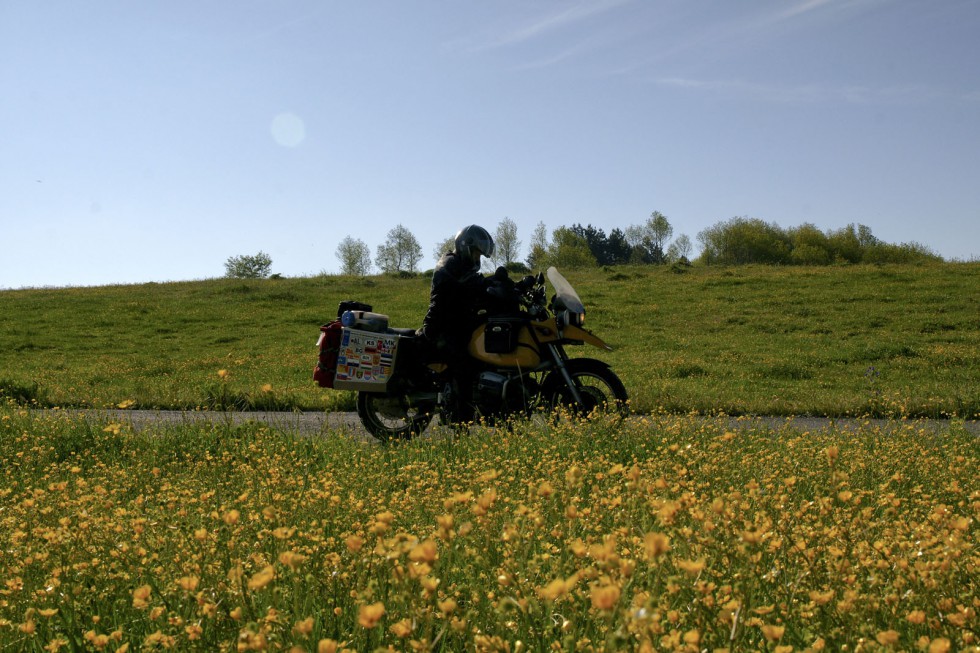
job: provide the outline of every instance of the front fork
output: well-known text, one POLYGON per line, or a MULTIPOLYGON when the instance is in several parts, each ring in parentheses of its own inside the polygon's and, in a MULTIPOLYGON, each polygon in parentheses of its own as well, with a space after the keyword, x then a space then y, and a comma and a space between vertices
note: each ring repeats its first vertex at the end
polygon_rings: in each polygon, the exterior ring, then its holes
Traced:
POLYGON ((550 348, 555 365, 569 389, 573 399, 578 406, 583 406, 582 398, 578 388, 565 363, 568 359, 567 355, 559 345, 549 343, 548 347, 550 348))

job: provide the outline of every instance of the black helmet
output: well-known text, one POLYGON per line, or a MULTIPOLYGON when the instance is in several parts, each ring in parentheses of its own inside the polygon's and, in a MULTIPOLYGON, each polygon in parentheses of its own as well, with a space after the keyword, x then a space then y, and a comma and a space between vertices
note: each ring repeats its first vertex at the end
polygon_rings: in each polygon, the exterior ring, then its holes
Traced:
POLYGON ((470 225, 460 230, 457 234, 455 240, 455 251, 457 255, 475 267, 479 266, 479 255, 490 257, 494 254, 494 243, 492 237, 486 229, 476 225, 470 225))

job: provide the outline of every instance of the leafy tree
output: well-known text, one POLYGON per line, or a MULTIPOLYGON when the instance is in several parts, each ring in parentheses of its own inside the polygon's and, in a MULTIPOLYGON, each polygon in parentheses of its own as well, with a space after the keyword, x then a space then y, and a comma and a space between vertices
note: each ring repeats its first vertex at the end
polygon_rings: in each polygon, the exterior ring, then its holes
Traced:
POLYGON ((692 244, 689 237, 685 234, 681 234, 667 249, 666 257, 668 261, 673 263, 685 261, 689 261, 692 250, 692 244))
POLYGON ((863 256, 863 262, 867 263, 882 264, 887 263, 898 264, 940 262, 944 259, 928 247, 916 242, 912 242, 895 245, 881 242, 877 242, 866 249, 863 256))
POLYGON ((665 262, 666 258, 665 253, 666 245, 673 233, 673 229, 665 215, 657 211, 653 211, 645 226, 649 241, 649 245, 651 253, 656 262, 660 263, 665 262))
POLYGON ((552 233, 552 242, 548 249, 546 259, 548 264, 561 268, 595 267, 598 263, 586 240, 571 229, 566 227, 560 227, 552 233))
POLYGON ((521 242, 517 236, 517 226, 515 222, 509 218, 505 217, 498 226, 494 234, 495 248, 495 252, 493 257, 491 257, 495 264, 505 266, 517 260, 521 246, 521 242))
POLYGON ((629 262, 633 264, 646 264, 653 263, 655 260, 651 252, 651 246, 649 238, 643 226, 631 225, 624 231, 624 236, 630 248, 630 255, 629 262))
POLYGON ((630 247, 630 262, 635 264, 644 263, 665 263, 667 259, 665 248, 674 231, 665 215, 655 210, 643 225, 632 225, 626 229, 624 236, 630 247))
POLYGON ((831 262, 831 254, 827 236, 814 225, 809 222, 802 225, 788 230, 787 234, 791 240, 792 248, 790 258, 793 263, 805 265, 823 265, 831 262))
POLYGON ((699 233, 698 238, 702 244, 702 260, 706 263, 731 264, 761 263, 766 264, 783 264, 791 262, 791 240, 787 234, 776 225, 755 218, 735 217, 727 222, 717 224, 699 233))
POLYGON ((225 263, 226 276, 230 278, 263 278, 268 277, 271 269, 272 260, 269 255, 261 251, 254 255, 244 255, 229 257, 225 263))
MULTIPOLYGON (((857 238, 862 247, 869 248, 881 244, 881 241, 873 235, 871 229, 865 225, 859 224, 857 228, 857 238)), ((917 245, 919 244, 915 243, 913 244, 917 245)))
POLYGON ((455 247, 455 236, 450 236, 443 240, 438 242, 433 249, 434 260, 438 261, 446 253, 454 251, 455 247))
POLYGON ((548 253, 549 245, 546 226, 543 222, 539 222, 532 233, 529 254, 527 258, 527 266, 532 270, 539 269, 545 265, 548 253))
MULTIPOLYGON (((860 263, 862 259, 864 250, 858 228, 851 224, 839 230, 828 232, 827 241, 830 257, 834 262, 851 263, 860 263)), ((870 229, 861 225, 860 229, 863 233, 867 243, 871 238, 870 229)))
POLYGON ((620 228, 615 228, 609 233, 608 244, 608 255, 610 260, 610 264, 624 264, 629 262, 631 255, 631 248, 624 232, 620 228))
POLYGON ((414 235, 405 226, 399 224, 388 232, 385 243, 378 246, 375 259, 375 263, 380 270, 385 273, 410 272, 416 272, 419 263, 422 258, 422 249, 414 235))
POLYGON ((607 265, 612 263, 612 258, 609 251, 609 242, 604 232, 601 228, 597 229, 590 224, 583 228, 580 224, 575 224, 570 228, 572 232, 583 239, 587 244, 593 256, 600 265, 607 265))
POLYGON ((341 274, 355 276, 364 276, 369 273, 372 265, 369 246, 361 240, 346 236, 337 247, 336 254, 341 263, 341 274))

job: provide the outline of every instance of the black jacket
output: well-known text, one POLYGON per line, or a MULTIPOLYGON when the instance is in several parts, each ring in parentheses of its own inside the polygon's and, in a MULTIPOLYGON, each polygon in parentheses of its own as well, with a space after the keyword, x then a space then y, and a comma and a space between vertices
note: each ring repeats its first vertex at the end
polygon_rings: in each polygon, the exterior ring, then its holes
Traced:
POLYGON ((454 253, 450 252, 442 256, 437 264, 433 275, 430 296, 430 304, 420 331, 425 338, 433 342, 445 340, 452 344, 464 344, 479 322, 478 312, 486 308, 488 281, 479 272, 454 253))

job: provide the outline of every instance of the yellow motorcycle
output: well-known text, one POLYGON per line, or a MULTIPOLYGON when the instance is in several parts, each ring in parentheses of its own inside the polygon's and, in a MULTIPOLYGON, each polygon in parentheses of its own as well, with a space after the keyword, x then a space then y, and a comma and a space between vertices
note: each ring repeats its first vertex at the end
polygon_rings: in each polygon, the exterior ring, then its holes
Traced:
POLYGON ((469 343, 466 370, 471 370, 470 387, 461 392, 448 368, 451 361, 438 360, 423 351, 413 329, 389 328, 387 315, 372 312, 372 306, 350 301, 340 303, 337 320, 323 326, 318 344, 320 355, 313 377, 321 387, 357 391, 357 412, 365 428, 379 440, 408 439, 422 432, 437 414, 444 424, 484 419, 492 421, 564 408, 584 417, 598 411, 627 414, 628 394, 621 380, 606 362, 590 358, 569 358, 565 346, 588 344, 610 352, 613 348, 584 327, 585 307, 572 286, 553 266, 546 273, 555 293, 548 303, 543 273, 517 284, 519 311, 513 314, 487 317, 474 331, 469 343))

